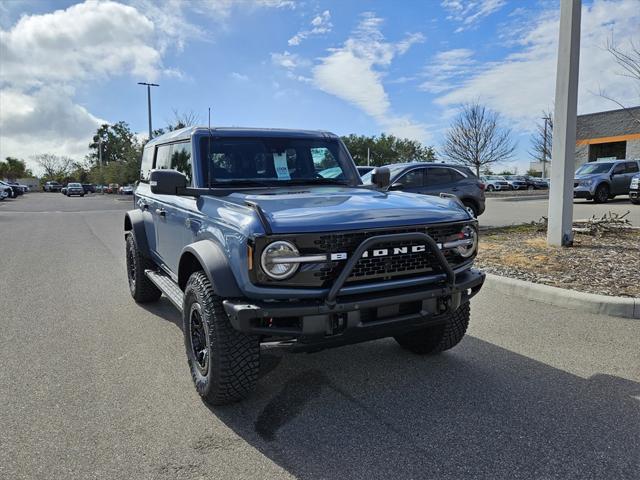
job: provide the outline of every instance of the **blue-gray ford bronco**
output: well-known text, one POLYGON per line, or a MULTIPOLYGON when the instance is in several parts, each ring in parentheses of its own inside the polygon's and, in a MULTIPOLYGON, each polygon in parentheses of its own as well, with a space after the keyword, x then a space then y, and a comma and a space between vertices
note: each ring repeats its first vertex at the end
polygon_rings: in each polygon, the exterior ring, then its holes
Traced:
POLYGON ((377 168, 372 185, 364 187, 352 158, 338 136, 325 132, 291 130, 187 127, 153 139, 144 148, 139 182, 134 192, 134 209, 125 214, 126 263, 130 292, 137 303, 157 301, 163 293, 182 313, 184 341, 189 368, 196 388, 205 401, 215 406, 246 398, 258 381, 261 344, 279 345, 299 353, 387 337, 394 337, 401 347, 418 354, 435 354, 454 347, 463 337, 470 319, 470 300, 480 289, 486 276, 472 267, 478 244, 477 223, 454 196, 435 197, 385 190, 389 182, 389 169, 377 168))

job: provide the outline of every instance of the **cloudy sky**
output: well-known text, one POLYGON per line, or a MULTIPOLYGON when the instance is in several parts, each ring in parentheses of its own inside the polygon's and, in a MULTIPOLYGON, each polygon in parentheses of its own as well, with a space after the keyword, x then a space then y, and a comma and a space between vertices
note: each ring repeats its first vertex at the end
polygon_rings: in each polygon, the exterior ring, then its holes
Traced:
MULTIPOLYGON (((543 110, 552 109, 559 10, 557 1, 459 0, 354 1, 292 0, 127 0, 121 1, 1 0, 0 9, 0 157, 13 156, 28 159, 39 152, 84 157, 92 133, 100 123, 124 120, 143 135, 147 130, 146 93, 137 81, 152 81, 162 86, 153 90, 153 126, 161 127, 173 118, 172 109, 196 112, 204 125, 210 105, 213 125, 224 125, 327 129, 339 134, 377 134, 387 132, 439 146, 454 111, 461 102, 477 99, 499 112, 513 129, 519 145, 516 163, 523 172, 528 166, 529 136, 543 110)), ((608 38, 625 47, 633 39, 640 44, 640 0, 588 0, 583 1, 579 113, 618 108, 598 94, 601 90, 627 104, 639 104, 638 92, 604 49, 608 38)))

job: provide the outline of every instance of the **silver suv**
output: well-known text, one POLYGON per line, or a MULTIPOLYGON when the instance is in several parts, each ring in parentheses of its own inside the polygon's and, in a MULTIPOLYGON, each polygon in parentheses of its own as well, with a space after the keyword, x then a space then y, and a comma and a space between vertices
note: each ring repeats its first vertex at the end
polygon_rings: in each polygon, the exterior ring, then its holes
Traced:
POLYGON ((603 203, 613 198, 618 195, 628 194, 631 180, 640 170, 640 160, 598 160, 600 161, 586 163, 579 167, 576 171, 574 179, 574 198, 584 198, 588 200, 592 200, 596 203, 603 203))

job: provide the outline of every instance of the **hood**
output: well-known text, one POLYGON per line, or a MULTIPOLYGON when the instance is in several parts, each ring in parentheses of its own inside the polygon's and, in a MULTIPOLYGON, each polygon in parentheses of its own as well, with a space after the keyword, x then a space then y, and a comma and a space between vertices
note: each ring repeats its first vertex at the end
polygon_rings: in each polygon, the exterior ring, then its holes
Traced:
POLYGON ((589 174, 575 174, 574 177, 575 180, 580 180, 593 178, 605 175, 608 175, 605 173, 591 173, 589 174))
POLYGON ((256 192, 235 193, 225 198, 229 201, 243 205, 248 201, 257 203, 263 211, 274 233, 297 233, 321 231, 349 230, 463 221, 471 219, 469 215, 456 201, 432 196, 411 194, 399 192, 381 192, 363 188, 325 187, 310 187, 303 186, 256 192))

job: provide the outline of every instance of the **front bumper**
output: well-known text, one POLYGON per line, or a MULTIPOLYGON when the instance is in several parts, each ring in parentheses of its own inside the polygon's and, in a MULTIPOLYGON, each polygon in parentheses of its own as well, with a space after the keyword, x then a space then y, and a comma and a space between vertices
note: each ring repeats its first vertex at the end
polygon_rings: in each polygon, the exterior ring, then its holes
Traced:
POLYGON ((573 192, 573 198, 577 198, 590 199, 593 197, 593 194, 588 186, 584 186, 578 185, 580 186, 575 186, 573 192))
POLYGON ((412 289, 396 290, 385 296, 378 294, 363 294, 340 297, 334 302, 318 301, 266 301, 249 303, 245 300, 224 300, 223 306, 234 328, 248 334, 295 338, 290 347, 296 351, 310 351, 391 336, 445 321, 447 315, 472 298, 481 288, 485 279, 484 273, 474 269, 470 269, 456 275, 454 284, 444 283, 416 287, 412 289))

